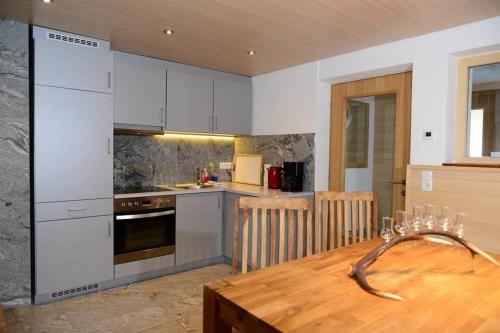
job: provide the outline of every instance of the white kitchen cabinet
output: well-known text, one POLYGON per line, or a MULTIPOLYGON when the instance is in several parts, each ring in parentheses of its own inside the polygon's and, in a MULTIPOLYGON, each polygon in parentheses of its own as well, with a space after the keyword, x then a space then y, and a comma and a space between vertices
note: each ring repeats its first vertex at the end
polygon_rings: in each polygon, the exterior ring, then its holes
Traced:
POLYGON ((114 52, 115 64, 114 70, 115 74, 114 105, 114 119, 115 127, 120 127, 121 124, 129 125, 150 126, 156 127, 161 130, 165 124, 166 92, 166 62, 160 60, 127 54, 119 52, 114 52))
POLYGON ((35 203, 46 202, 109 198, 113 197, 113 174, 112 147, 113 129, 112 124, 113 96, 108 94, 45 86, 35 85, 35 99, 34 103, 35 111, 34 179, 35 183, 35 203))
POLYGON ((112 79, 113 73, 113 59, 110 50, 109 42, 78 35, 66 33, 38 27, 34 27, 34 47, 35 45, 34 58, 35 65, 34 72, 34 80, 35 84, 108 93, 113 93, 112 79))
POLYGON ((219 191, 214 193, 206 193, 177 195, 176 202, 176 265, 180 265, 221 256, 222 252, 222 195, 219 191))
POLYGON ((214 120, 213 133, 240 134, 251 134, 252 108, 252 90, 251 81, 243 82, 234 80, 215 78, 214 81, 214 120))
POLYGON ((166 129, 173 131, 212 132, 213 114, 213 78, 208 76, 200 75, 193 72, 186 72, 174 70, 167 70, 167 110, 166 129))
POLYGON ((44 294, 82 286, 112 279, 113 275, 113 215, 35 223, 36 285, 37 294, 44 294))

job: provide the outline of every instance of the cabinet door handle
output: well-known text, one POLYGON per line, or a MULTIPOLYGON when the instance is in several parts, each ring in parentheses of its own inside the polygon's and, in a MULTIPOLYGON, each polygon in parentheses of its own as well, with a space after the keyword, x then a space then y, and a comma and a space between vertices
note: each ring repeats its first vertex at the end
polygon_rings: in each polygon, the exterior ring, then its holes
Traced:
POLYGON ((215 129, 218 130, 218 116, 216 116, 215 119, 215 129))
POLYGON ((85 211, 88 209, 86 208, 81 208, 71 209, 71 208, 66 210, 69 212, 78 212, 85 211))
POLYGON ((218 208, 221 208, 221 199, 219 195, 218 200, 218 208))
POLYGON ((111 237, 111 223, 112 222, 108 221, 108 237, 111 237))
POLYGON ((161 118, 161 122, 163 125, 164 121, 164 108, 162 108, 164 107, 160 108, 161 118))
POLYGON ((212 130, 212 116, 209 116, 208 121, 208 126, 209 130, 212 130))
POLYGON ((111 140, 108 136, 107 141, 107 150, 109 156, 111 153, 111 140))
POLYGON ((111 72, 108 72, 107 79, 108 77, 108 88, 111 88, 111 72))

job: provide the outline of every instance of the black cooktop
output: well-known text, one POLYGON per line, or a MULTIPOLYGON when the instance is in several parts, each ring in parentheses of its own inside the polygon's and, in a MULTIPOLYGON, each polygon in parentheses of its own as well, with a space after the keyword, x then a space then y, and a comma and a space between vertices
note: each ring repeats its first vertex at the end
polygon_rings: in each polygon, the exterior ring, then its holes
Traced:
POLYGON ((154 192, 158 192, 171 191, 170 189, 162 188, 164 187, 154 186, 128 186, 124 187, 114 187, 114 194, 124 194, 137 193, 154 192))

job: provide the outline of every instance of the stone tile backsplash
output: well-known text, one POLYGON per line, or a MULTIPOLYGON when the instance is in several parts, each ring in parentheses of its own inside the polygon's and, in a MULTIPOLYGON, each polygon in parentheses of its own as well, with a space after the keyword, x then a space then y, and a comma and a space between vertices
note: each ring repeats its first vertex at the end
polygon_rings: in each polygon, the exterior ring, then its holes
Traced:
POLYGON ((281 166, 284 161, 304 162, 304 191, 314 191, 314 133, 308 133, 306 134, 265 135, 255 136, 247 136, 236 138, 235 143, 235 153, 244 154, 262 154, 265 163, 275 166, 281 166))
MULTIPOLYGON (((154 136, 114 136, 114 186, 132 186, 136 184, 147 185, 195 182, 195 168, 200 167, 206 167, 210 161, 214 161, 217 167, 220 162, 231 161, 234 153, 234 141, 217 138, 185 138, 154 136)), ((230 181, 230 172, 219 172, 219 181, 230 181)))
MULTIPOLYGON (((234 153, 248 153, 263 154, 265 163, 276 165, 281 165, 283 161, 305 161, 305 177, 304 190, 312 190, 314 182, 314 134, 294 134, 290 135, 250 136, 241 137, 230 140, 207 138, 191 138, 152 136, 114 136, 114 186, 121 186, 167 184, 193 182, 195 178, 194 171, 196 167, 206 167, 210 161, 214 161, 217 167, 222 161, 232 161, 234 153)), ((230 181, 231 177, 230 171, 219 170, 219 181, 230 181)))

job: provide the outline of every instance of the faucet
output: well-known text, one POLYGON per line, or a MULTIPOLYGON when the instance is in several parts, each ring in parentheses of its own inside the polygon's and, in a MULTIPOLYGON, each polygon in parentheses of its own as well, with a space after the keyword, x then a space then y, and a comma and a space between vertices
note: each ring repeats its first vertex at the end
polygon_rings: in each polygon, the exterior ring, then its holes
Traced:
POLYGON ((198 185, 202 185, 204 182, 204 174, 203 169, 202 169, 198 167, 195 171, 196 179, 196 184, 198 185))

